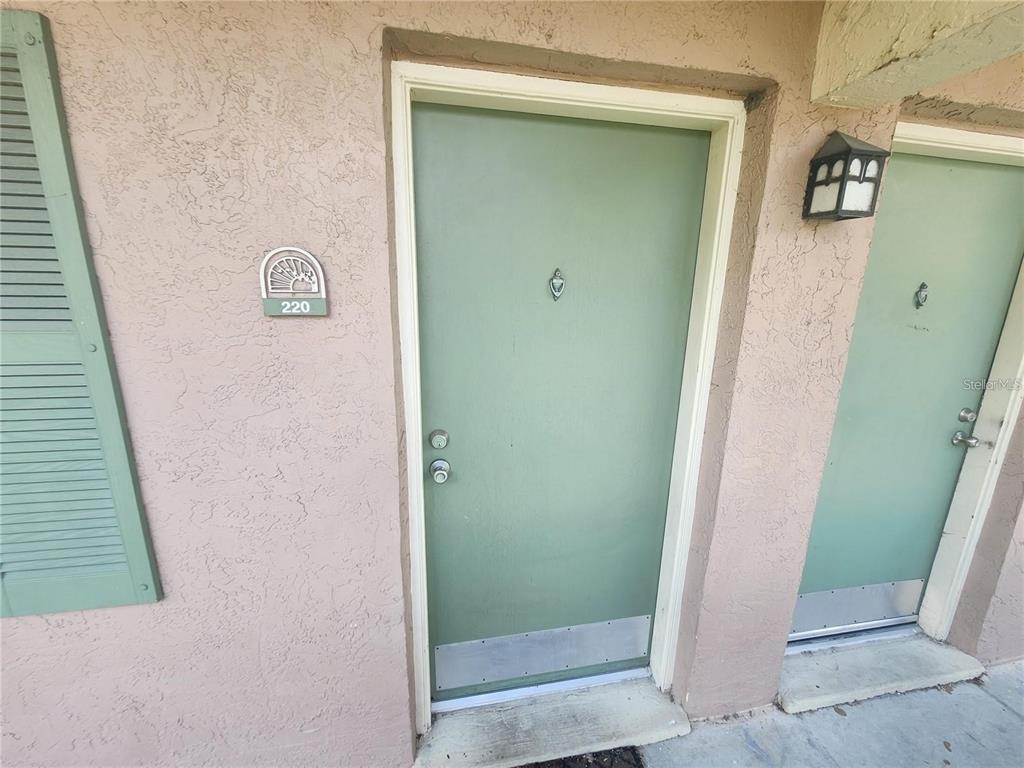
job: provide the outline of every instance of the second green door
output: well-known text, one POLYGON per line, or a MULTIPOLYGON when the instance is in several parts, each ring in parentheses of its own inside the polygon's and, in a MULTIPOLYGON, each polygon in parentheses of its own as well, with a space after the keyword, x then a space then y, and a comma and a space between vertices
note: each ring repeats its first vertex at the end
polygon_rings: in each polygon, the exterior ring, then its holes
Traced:
POLYGON ((1019 272, 1024 244, 1024 169, 1010 166, 899 154, 889 164, 817 507, 791 637, 798 639, 914 621, 939 543, 966 450, 991 450, 970 436, 1019 272))
POLYGON ((429 104, 413 104, 413 151, 423 416, 425 503, 432 694, 442 699, 648 665, 710 135, 686 130, 429 104))

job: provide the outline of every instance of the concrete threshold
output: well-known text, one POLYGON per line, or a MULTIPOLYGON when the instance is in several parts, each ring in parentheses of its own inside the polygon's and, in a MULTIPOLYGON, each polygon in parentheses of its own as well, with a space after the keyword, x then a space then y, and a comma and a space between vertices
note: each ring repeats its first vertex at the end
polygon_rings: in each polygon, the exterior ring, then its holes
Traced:
POLYGON ((886 694, 900 693, 977 678, 986 671, 978 660, 950 646, 941 644, 923 635, 908 638, 885 640, 854 646, 832 648, 789 655, 784 659, 779 688, 779 703, 786 713, 796 713, 863 700, 886 694))
POLYGON ((420 744, 414 768, 513 768, 531 763, 624 746, 642 746, 690 733, 690 724, 683 710, 657 689, 651 679, 646 678, 551 694, 438 715, 420 744))

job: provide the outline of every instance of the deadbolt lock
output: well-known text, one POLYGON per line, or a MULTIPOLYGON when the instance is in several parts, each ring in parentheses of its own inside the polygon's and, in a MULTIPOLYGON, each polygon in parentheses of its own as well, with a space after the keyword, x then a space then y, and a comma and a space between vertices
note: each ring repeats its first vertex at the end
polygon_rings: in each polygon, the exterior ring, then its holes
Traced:
POLYGON ((435 449, 443 449, 448 446, 449 438, 448 434, 445 430, 439 429, 435 429, 429 435, 429 444, 435 449))

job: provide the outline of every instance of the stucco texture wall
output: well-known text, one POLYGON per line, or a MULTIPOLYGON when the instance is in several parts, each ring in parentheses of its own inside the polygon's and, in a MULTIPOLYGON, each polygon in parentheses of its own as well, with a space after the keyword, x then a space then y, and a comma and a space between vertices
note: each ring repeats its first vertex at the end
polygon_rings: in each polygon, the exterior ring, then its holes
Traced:
POLYGON ((1014 426, 1014 433, 995 487, 992 500, 950 629, 949 642, 980 659, 985 664, 996 663, 1024 657, 1024 517, 1021 513, 1024 502, 1024 410, 1014 426))
POLYGON ((945 121, 966 121, 982 126, 989 126, 997 132, 1024 136, 1024 54, 1018 54, 923 90, 905 101, 902 112, 917 122, 941 123, 945 121))
POLYGON ((874 3, 855 0, 827 0, 819 29, 818 59, 812 84, 812 97, 825 103, 864 107, 897 101, 910 94, 1021 52, 1024 32, 1024 8, 1014 0, 921 0, 874 3))
POLYGON ((1017 520, 1013 533, 978 641, 976 655, 984 664, 995 664, 1024 657, 1024 517, 1019 506, 1017 520))
POLYGON ((693 715, 719 714, 768 703, 774 695, 871 234, 870 219, 834 226, 802 222, 799 211, 808 158, 836 127, 886 147, 894 130, 897 106, 867 113, 813 107, 808 100, 818 3, 417 3, 7 3, 43 11, 52 21, 71 139, 166 599, 154 605, 3 621, 4 765, 408 766, 413 752, 405 612, 395 334, 389 242, 383 47, 387 27, 451 35, 451 54, 594 79, 636 78, 656 87, 711 87, 751 96, 751 117, 727 284, 674 690, 693 715), (300 244, 323 258, 332 310, 328 319, 263 318, 257 294, 257 267, 265 249, 300 244))
MULTIPOLYGON (((6 620, 3 627, 6 765, 409 765, 413 751, 403 598, 393 323, 389 271, 382 34, 390 26, 554 49, 588 56, 769 77, 798 87, 807 74, 806 30, 813 28, 815 9, 806 5, 378 4, 232 3, 8 3, 44 12, 52 22, 71 139, 165 596, 157 605, 6 620), (257 266, 266 248, 293 243, 323 257, 333 311, 323 320, 272 320, 262 316, 257 295, 257 266)), ((784 305, 796 280, 802 293, 823 270, 844 281, 824 252, 806 277, 788 274, 805 265, 811 240, 781 233, 784 254, 763 298, 784 305)), ((783 152, 808 153, 827 130, 817 113, 807 118, 788 108, 795 142, 783 152)), ((793 157, 771 192, 789 210, 800 195, 804 158, 793 157)), ((806 307, 766 327, 778 339, 795 323, 801 340, 806 307)), ((785 228, 799 224, 789 211, 785 228)))

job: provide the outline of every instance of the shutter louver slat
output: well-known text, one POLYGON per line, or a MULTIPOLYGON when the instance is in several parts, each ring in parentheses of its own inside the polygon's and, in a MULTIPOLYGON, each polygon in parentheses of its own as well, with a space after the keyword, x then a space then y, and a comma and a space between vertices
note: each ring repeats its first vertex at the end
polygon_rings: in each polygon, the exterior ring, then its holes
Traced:
MULTIPOLYGON (((73 523, 77 521, 90 521, 93 533, 104 530, 103 521, 109 526, 117 527, 117 519, 113 509, 108 507, 97 507, 78 510, 70 510, 58 512, 41 513, 33 515, 20 515, 10 521, 12 526, 21 523, 73 523)), ((23 536, 40 537, 56 542, 59 536, 53 532, 42 533, 34 532, 22 533, 12 531, 5 532, 5 540, 13 542, 23 536)), ((63 534, 77 538, 83 535, 80 530, 71 530, 63 534)))
MULTIPOLYGON (((4 502, 21 502, 32 501, 48 497, 51 493, 64 491, 69 492, 75 492, 75 490, 104 490, 110 494, 111 485, 106 480, 99 478, 88 480, 84 479, 76 480, 52 480, 46 483, 26 482, 13 482, 8 485, 9 490, 4 496, 4 502)), ((2 562, 0 564, 0 572, 3 572, 2 562)))
POLYGON ((8 259, 0 258, 0 275, 6 284, 6 280, 29 280, 30 278, 48 281, 47 284, 54 284, 63 286, 63 280, 59 276, 59 267, 56 261, 50 261, 46 259, 8 259))
MULTIPOLYGON (((33 221, 48 222, 48 215, 45 209, 19 208, 3 208, 0 212, 0 223, 4 223, 8 221, 15 221, 22 222, 33 221)), ((0 171, 6 173, 17 168, 17 166, 12 167, 8 167, 6 161, 3 166, 0 166, 0 171)), ((35 170, 30 168, 23 168, 23 170, 35 170)))
POLYGON ((38 456, 42 454, 51 454, 61 451, 86 451, 99 449, 99 444, 97 440, 63 440, 50 442, 13 442, 3 443, 3 455, 7 456, 8 451, 38 456))
POLYGON ((12 404, 16 407, 18 402, 27 398, 87 397, 88 397, 88 389, 84 385, 76 386, 52 386, 45 384, 33 387, 25 387, 7 384, 4 376, 5 381, 0 383, 0 399, 16 401, 12 404))
MULTIPOLYGON (((4 430, 11 433, 27 431, 59 429, 96 429, 95 421, 87 417, 75 416, 71 418, 52 418, 15 420, 4 426, 4 430)), ((53 415, 47 412, 47 418, 53 415)))
POLYGON ((44 310, 49 309, 70 310, 66 296, 57 297, 39 296, 0 296, 0 310, 10 309, 15 310, 31 310, 35 309, 44 310))
POLYGON ((12 298, 19 297, 63 297, 67 301, 63 286, 36 282, 26 282, 19 280, 0 285, 0 298, 8 297, 12 298))
POLYGON ((60 460, 57 452, 47 457, 47 461, 23 463, 6 465, 5 470, 0 476, 5 479, 13 477, 18 474, 91 470, 102 470, 104 465, 101 459, 60 460))
POLYGON ((25 127, 29 126, 29 118, 27 114, 0 114, 0 126, 5 127, 25 127))
POLYGON ((5 445, 2 451, 4 470, 3 476, 15 473, 33 470, 25 470, 23 466, 27 464, 42 466, 57 463, 64 464, 103 461, 102 453, 98 446, 91 450, 71 450, 61 449, 53 451, 42 457, 36 452, 22 450, 23 446, 16 443, 5 445))
POLYGON ((90 508, 32 515, 22 515, 10 521, 10 527, 4 531, 4 540, 11 542, 21 541, 28 537, 57 545, 62 536, 77 540, 85 537, 102 535, 104 530, 118 525, 115 511, 111 508, 94 507, 90 508))
POLYGON ((33 270, 26 272, 16 272, 6 271, 4 275, 4 281, 0 286, 0 290, 16 290, 15 286, 19 284, 45 286, 64 291, 63 281, 59 274, 54 272, 40 272, 33 270))
POLYGON ((102 510, 97 510, 98 514, 83 517, 79 519, 47 521, 32 521, 12 522, 5 529, 5 535, 9 534, 13 536, 21 534, 30 534, 48 540, 61 533, 78 537, 87 536, 90 531, 95 531, 98 526, 103 527, 104 521, 116 523, 118 518, 112 513, 103 516, 102 510))
POLYGON ((40 15, 22 11, 0 11, 4 44, 0 57, 0 328, 4 331, 0 372, 0 576, 3 616, 150 602, 159 598, 159 588, 147 539, 98 298, 71 170, 49 37, 40 15))
POLYGON ((51 483, 55 481, 62 482, 106 482, 106 470, 103 466, 100 470, 69 470, 61 471, 55 478, 47 472, 14 473, 4 476, 4 482, 13 487, 25 487, 40 485, 47 489, 51 487, 51 483))
MULTIPOLYGON (((21 181, 4 177, 0 182, 0 194, 20 195, 32 197, 44 197, 42 183, 35 181, 21 181)), ((25 128, 25 132, 31 129, 25 128)))
MULTIPOLYGON (((3 157, 0 160, 0 167, 7 168, 39 168, 39 160, 36 156, 36 152, 25 152, 25 146, 20 146, 16 147, 19 152, 10 152, 0 141, 0 153, 3 157)), ((27 114, 24 119, 29 119, 27 114)), ((15 147, 9 147, 11 151, 15 147)))
POLYGON ((13 123, 17 121, 12 120, 5 124, 0 121, 0 140, 25 144, 27 143, 30 150, 32 138, 28 128, 14 126, 13 123))
MULTIPOLYGON (((55 412, 49 409, 56 409, 61 413, 67 412, 71 418, 84 418, 89 414, 91 406, 87 391, 83 391, 79 397, 46 397, 43 391, 32 391, 32 396, 13 399, 0 399, 0 425, 17 421, 22 422, 44 420, 48 417, 59 418, 55 412), (42 414, 38 412, 42 407, 48 410, 42 414)), ((11 427, 16 431, 19 429, 11 427)))
POLYGON ((39 249, 53 249, 55 246, 54 238, 49 233, 40 235, 32 234, 24 234, 13 232, 5 231, 0 233, 0 247, 15 247, 39 249))
POLYGON ((52 248, 25 248, 0 246, 4 249, 0 251, 0 270, 3 274, 0 278, 6 282, 6 273, 28 272, 33 273, 52 274, 61 272, 56 255, 56 250, 52 248))
POLYGON ((34 328, 40 330, 46 330, 41 324, 55 322, 70 322, 72 318, 70 311, 66 309, 47 309, 37 308, 28 310, 22 309, 5 309, 0 306, 0 321, 25 321, 34 324, 34 328))
POLYGON ((7 180, 12 181, 41 183, 41 178, 37 168, 16 168, 6 168, 2 177, 7 180))
POLYGON ((115 553, 108 550, 101 552, 94 551, 99 547, 110 548, 121 548, 119 529, 113 517, 105 528, 98 528, 91 535, 83 536, 80 532, 72 530, 64 531, 58 534, 50 533, 44 535, 27 533, 13 535, 2 543, 3 552, 9 554, 19 562, 28 562, 34 559, 41 561, 46 559, 53 560, 69 556, 78 556, 92 554, 110 555, 115 553), (48 554, 52 551, 53 557, 39 556, 40 552, 48 554))
POLYGON ((34 551, 32 542, 16 545, 11 545, 3 549, 4 558, 19 571, 44 571, 54 564, 69 565, 69 560, 75 559, 74 565, 97 565, 102 564, 115 565, 111 562, 124 552, 116 525, 111 536, 75 540, 64 540, 60 545, 44 553, 34 551))
POLYGON ((70 511, 84 509, 105 508, 111 504, 110 498, 105 489, 98 489, 89 491, 53 492, 43 497, 38 497, 28 500, 11 501, 6 506, 5 515, 25 514, 52 511, 70 511))
MULTIPOLYGON (((46 203, 45 198, 18 195, 7 195, 0 193, 0 206, 5 210, 20 210, 24 209, 46 211, 46 203)), ((0 152, 0 157, 6 159, 15 157, 10 154, 0 152)))
MULTIPOLYGON (((115 553, 63 559, 55 562, 59 564, 61 573, 67 577, 74 577, 81 567, 86 566, 103 571, 123 572, 127 570, 123 565, 123 556, 115 553)), ((23 578, 38 578, 45 574, 46 568, 37 567, 35 563, 17 562, 11 563, 5 575, 12 581, 17 581, 23 578)))
MULTIPOLYGON (((17 209, 10 211, 4 211, 5 216, 0 221, 0 234, 47 237, 52 238, 49 222, 44 220, 40 221, 24 220, 16 216, 17 209)), ((39 245, 37 243, 31 243, 30 247, 39 245)))
POLYGON ((0 112, 11 114, 27 114, 27 107, 23 95, 11 98, 0 98, 0 112))

